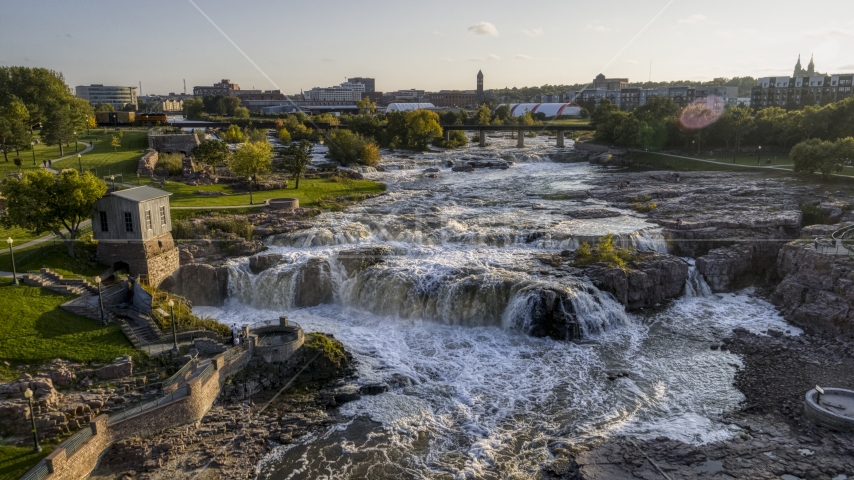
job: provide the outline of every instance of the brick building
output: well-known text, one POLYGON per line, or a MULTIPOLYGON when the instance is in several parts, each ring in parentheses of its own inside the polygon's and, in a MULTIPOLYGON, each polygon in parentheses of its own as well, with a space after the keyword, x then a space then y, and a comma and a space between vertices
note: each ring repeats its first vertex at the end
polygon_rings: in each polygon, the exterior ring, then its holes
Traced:
POLYGON ((477 105, 476 92, 472 91, 450 91, 444 90, 439 92, 426 94, 428 101, 438 107, 473 107, 477 105))
POLYGON ((150 285, 156 286, 179 268, 179 255, 171 233, 171 215, 168 197, 171 193, 146 186, 142 186, 110 193, 97 201, 93 213, 92 225, 94 238, 98 240, 97 255, 98 261, 117 270, 126 270, 133 276, 144 275, 150 285))

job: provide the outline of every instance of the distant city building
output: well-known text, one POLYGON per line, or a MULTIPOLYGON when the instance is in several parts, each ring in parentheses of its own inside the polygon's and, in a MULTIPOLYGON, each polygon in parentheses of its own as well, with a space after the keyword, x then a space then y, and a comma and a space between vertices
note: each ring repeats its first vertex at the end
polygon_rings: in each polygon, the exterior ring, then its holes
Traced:
POLYGON ((559 103, 565 100, 565 95, 558 94, 552 95, 542 94, 540 100, 543 103, 559 103))
POLYGON ((717 110, 721 110, 729 106, 730 107, 738 106, 739 100, 738 96, 739 88, 734 86, 730 87, 722 86, 717 86, 713 87, 696 87, 694 91, 694 97, 695 101, 703 100, 707 107, 717 110))
POLYGON ((400 90, 393 92, 388 92, 385 94, 383 99, 386 104, 406 102, 413 103, 429 103, 424 90, 408 89, 410 90, 400 90))
POLYGON ((598 74, 593 81, 592 87, 595 89, 615 90, 619 90, 625 87, 628 87, 629 79, 627 78, 614 78, 610 79, 605 77, 603 74, 598 74))
POLYGON ((240 89, 239 85, 231 83, 229 79, 224 79, 212 86, 197 86, 193 87, 193 96, 202 97, 212 95, 221 95, 226 96, 235 95, 240 89))
POLYGON ((384 95, 383 92, 377 92, 373 91, 371 92, 365 92, 362 94, 362 98, 368 98, 372 102, 378 104, 378 105, 383 104, 383 99, 384 95))
POLYGON ((137 107, 137 87, 117 86, 107 86, 100 84, 94 84, 87 86, 76 86, 76 97, 89 101, 92 105, 101 104, 109 104, 118 110, 130 104, 135 108, 137 107))
POLYGON ((348 78, 347 81, 349 83, 362 83, 365 87, 365 92, 370 93, 376 92, 375 78, 357 77, 352 78, 348 78))
POLYGON ((826 104, 842 100, 852 95, 852 83, 854 79, 854 74, 848 73, 834 74, 830 75, 815 72, 815 65, 812 59, 806 70, 801 67, 800 56, 795 67, 795 77, 769 77, 759 78, 755 87, 751 90, 750 106, 759 109, 775 106, 790 109, 802 108, 808 105, 826 104))
POLYGON ((304 93, 305 100, 310 101, 349 101, 356 102, 360 100, 365 92, 365 85, 361 83, 344 82, 340 85, 326 88, 316 87, 304 93))
POLYGON ((485 99, 484 94, 484 76, 481 69, 477 75, 476 99, 477 102, 481 102, 485 99))
POLYGON ((428 101, 437 107, 472 107, 477 105, 477 95, 475 91, 453 91, 444 90, 434 93, 428 93, 426 94, 428 101))

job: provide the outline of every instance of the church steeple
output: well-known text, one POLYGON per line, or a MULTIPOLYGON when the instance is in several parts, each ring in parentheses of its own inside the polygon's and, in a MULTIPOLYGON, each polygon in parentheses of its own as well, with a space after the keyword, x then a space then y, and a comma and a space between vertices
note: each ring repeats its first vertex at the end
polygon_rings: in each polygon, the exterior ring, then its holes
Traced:
POLYGON ((815 73, 814 55, 811 55, 811 59, 807 69, 807 75, 812 76, 816 75, 815 74, 815 73))
POLYGON ((795 67, 793 76, 795 77, 802 76, 804 73, 801 62, 801 56, 799 55, 797 63, 795 67))

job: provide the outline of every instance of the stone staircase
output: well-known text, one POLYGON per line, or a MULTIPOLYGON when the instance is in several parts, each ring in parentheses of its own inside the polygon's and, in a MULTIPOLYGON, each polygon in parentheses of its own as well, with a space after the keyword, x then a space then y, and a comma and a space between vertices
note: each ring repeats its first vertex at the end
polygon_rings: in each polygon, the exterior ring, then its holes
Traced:
POLYGON ((84 279, 66 279, 61 275, 47 268, 42 268, 39 273, 30 273, 22 276, 24 282, 30 285, 39 286, 59 293, 75 295, 97 294, 98 290, 97 286, 84 279))

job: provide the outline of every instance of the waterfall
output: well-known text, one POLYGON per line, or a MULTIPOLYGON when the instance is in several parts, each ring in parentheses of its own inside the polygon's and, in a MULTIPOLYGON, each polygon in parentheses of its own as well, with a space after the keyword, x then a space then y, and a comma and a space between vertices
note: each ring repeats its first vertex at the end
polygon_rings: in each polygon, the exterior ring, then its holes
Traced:
POLYGON ((686 282, 685 287, 684 296, 689 298, 710 296, 712 293, 711 289, 706 282, 702 274, 697 270, 694 259, 686 258, 684 260, 690 264, 689 269, 689 276, 686 282))
POLYGON ((648 252, 667 253, 667 246, 664 237, 662 228, 647 228, 636 231, 630 234, 629 237, 631 244, 637 251, 648 252))

